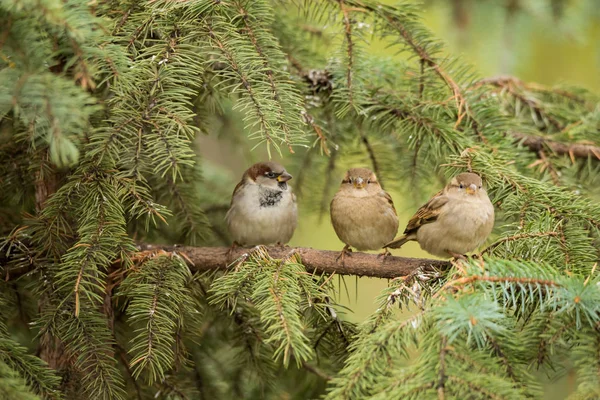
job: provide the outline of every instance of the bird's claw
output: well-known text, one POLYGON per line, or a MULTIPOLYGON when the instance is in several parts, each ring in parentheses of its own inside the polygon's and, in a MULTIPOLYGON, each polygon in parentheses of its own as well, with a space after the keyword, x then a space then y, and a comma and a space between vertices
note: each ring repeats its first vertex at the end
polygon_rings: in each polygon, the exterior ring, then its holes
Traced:
POLYGON ((341 264, 344 265, 345 258, 346 256, 351 257, 352 255, 352 250, 349 245, 346 245, 339 254, 336 259, 336 262, 340 260, 341 258, 341 264))
POLYGON ((454 258, 451 260, 451 264, 457 268, 464 275, 466 275, 466 271, 464 268, 465 264, 466 266, 467 257, 464 255, 457 253, 452 252, 447 250, 447 252, 454 258))
POLYGON ((447 250, 447 254, 448 252, 455 260, 459 260, 459 259, 463 261, 467 261, 467 256, 462 254, 457 253, 447 250))
POLYGON ((387 257, 392 255, 388 248, 384 248, 384 252, 378 254, 377 257, 377 258, 382 260, 384 262, 387 257))
POLYGON ((227 260, 229 260, 232 258, 234 250, 241 245, 235 241, 234 241, 231 246, 227 252, 227 260))

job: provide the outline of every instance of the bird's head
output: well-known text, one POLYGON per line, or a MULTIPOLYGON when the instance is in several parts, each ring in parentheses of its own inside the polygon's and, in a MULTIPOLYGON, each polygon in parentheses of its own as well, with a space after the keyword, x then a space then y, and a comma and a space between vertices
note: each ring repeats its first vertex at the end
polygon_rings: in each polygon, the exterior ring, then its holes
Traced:
POLYGON ((268 162, 259 162, 250 167, 246 172, 248 182, 272 188, 277 188, 283 190, 287 190, 287 181, 293 177, 287 172, 283 166, 275 162, 270 161, 268 162))
POLYGON ((352 168, 347 171, 342 182, 342 187, 346 186, 352 188, 359 190, 363 189, 380 188, 380 186, 376 176, 370 169, 366 168, 352 168))
POLYGON ((459 193, 472 196, 477 196, 481 193, 485 193, 485 189, 484 189, 482 184, 482 180, 480 176, 474 173, 461 173, 453 178, 448 185, 448 191, 459 193))

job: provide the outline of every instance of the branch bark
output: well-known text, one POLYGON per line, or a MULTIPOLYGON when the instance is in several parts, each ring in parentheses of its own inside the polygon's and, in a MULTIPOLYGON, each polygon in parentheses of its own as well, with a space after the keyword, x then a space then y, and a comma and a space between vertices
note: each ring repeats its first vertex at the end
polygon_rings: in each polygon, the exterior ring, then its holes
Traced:
POLYGON ((586 158, 590 157, 597 160, 600 160, 600 147, 592 145, 575 143, 571 144, 554 141, 536 136, 530 136, 520 133, 511 133, 510 135, 516 139, 521 144, 536 152, 548 148, 555 153, 559 155, 568 155, 572 160, 575 158, 586 158))
MULTIPOLYGON (((407 276, 418 271, 430 272, 452 268, 450 261, 444 260, 428 259, 388 256, 383 259, 377 254, 369 254, 355 251, 345 258, 344 264, 337 260, 340 251, 321 250, 310 248, 274 246, 266 246, 265 248, 271 257, 277 259, 282 259, 294 252, 300 256, 301 260, 307 271, 318 273, 361 276, 390 279, 407 276)), ((152 256, 152 252, 172 252, 180 254, 187 262, 192 272, 203 272, 211 270, 226 269, 235 261, 244 255, 248 255, 254 248, 236 248, 230 253, 230 247, 198 247, 171 245, 140 244, 138 247, 145 257, 152 256)), ((6 281, 12 281, 30 273, 35 270, 35 265, 31 264, 26 267, 11 269, 4 271, 6 281)))
MULTIPOLYGON (((450 262, 445 260, 423 259, 388 256, 383 259, 376 254, 371 254, 355 252, 350 256, 346 257, 343 265, 337 261, 338 251, 321 250, 309 248, 273 246, 267 246, 266 249, 270 256, 277 259, 284 258, 292 252, 299 254, 303 264, 309 272, 332 274, 364 276, 390 279, 408 275, 420 269, 424 271, 441 270, 451 268, 450 262)), ((229 247, 196 247, 149 245, 145 244, 140 246, 141 251, 162 251, 179 253, 187 260, 191 270, 197 272, 219 269, 226 269, 230 264, 243 255, 250 252, 253 248, 236 248, 229 254, 229 247)))

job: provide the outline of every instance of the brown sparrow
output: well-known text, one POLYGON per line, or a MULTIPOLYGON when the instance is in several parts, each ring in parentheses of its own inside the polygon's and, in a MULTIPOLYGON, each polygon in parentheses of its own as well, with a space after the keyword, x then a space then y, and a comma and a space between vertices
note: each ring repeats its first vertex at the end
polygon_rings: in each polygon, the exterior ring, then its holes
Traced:
POLYGON ((245 171, 240 182, 236 186, 233 193, 230 208, 226 215, 226 220, 235 245, 250 246, 261 244, 265 245, 274 243, 285 244, 291 239, 297 224, 297 212, 296 197, 287 183, 292 177, 280 164, 273 162, 262 162, 255 164, 245 171))
POLYGON ((464 258, 463 254, 473 251, 485 241, 491 232, 494 224, 494 209, 480 178, 476 173, 461 173, 453 178, 446 187, 435 195, 423 206, 416 213, 409 221, 403 236, 385 245, 390 248, 398 248, 408 241, 416 240, 422 249, 435 256, 464 258))
MULTIPOLYGON (((382 248, 384 244, 393 239, 397 232, 399 223, 391 196, 381 188, 376 176, 372 171, 366 168, 353 168, 347 171, 339 189, 332 201, 330 207, 330 212, 332 224, 338 237, 346 245, 340 255, 342 262, 350 247, 354 247, 359 250, 373 250, 382 248)), ((386 249, 384 256, 389 254, 386 249)))

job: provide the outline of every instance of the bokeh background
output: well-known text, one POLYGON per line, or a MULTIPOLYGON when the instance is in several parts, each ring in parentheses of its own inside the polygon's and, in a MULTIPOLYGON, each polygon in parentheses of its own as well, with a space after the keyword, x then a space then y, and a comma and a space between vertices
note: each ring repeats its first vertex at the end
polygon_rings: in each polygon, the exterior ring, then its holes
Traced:
MULTIPOLYGON (((431 0, 423 3, 425 24, 438 37, 446 42, 448 54, 459 55, 483 78, 509 74, 522 80, 551 86, 564 84, 581 86, 596 92, 600 92, 600 0, 431 0)), ((205 180, 228 180, 232 190, 246 168, 253 163, 268 158, 264 152, 253 150, 253 143, 244 141, 245 135, 236 134, 243 129, 243 123, 241 118, 214 118, 213 124, 220 136, 203 136, 198 138, 198 146, 205 172, 205 180), (230 173, 223 176, 222 167, 230 173)), ((304 190, 301 198, 299 225, 290 245, 341 251, 343 245, 337 237, 329 221, 328 209, 323 213, 313 207, 304 206, 301 199, 312 196, 304 190)), ((347 277, 338 281, 338 301, 349 308, 346 318, 360 322, 376 309, 376 297, 387 284, 387 280, 347 277)), ((544 382, 545 398, 552 400, 565 398, 575 388, 575 377, 571 372, 568 364, 563 370, 549 376, 539 371, 544 382)), ((400 221, 400 232, 419 205, 415 200, 416 196, 391 184, 386 187, 393 197, 400 221)), ((232 193, 216 192, 204 195, 214 206, 209 217, 217 226, 221 222, 232 193)), ((378 57, 385 56, 390 62, 403 59, 405 55, 391 53, 384 42, 373 40, 365 48, 367 53, 378 57)), ((432 257, 420 249, 417 243, 411 242, 392 254, 413 257, 432 257)), ((291 156, 284 154, 282 158, 275 155, 275 159, 282 162, 294 176, 298 176, 300 164, 291 156)), ((364 155, 357 155, 345 163, 357 166, 370 166, 369 159, 364 155)), ((336 188, 343 175, 344 162, 336 170, 340 178, 334 182, 336 188)), ((425 197, 434 194, 441 187, 432 187, 425 197)), ((311 180, 311 171, 303 171, 306 179, 311 180)), ((222 232, 222 239, 226 241, 227 233, 222 232)), ((322 26, 323 33, 331 27, 322 26)), ((315 46, 322 45, 320 41, 315 41, 315 46)), ((398 170, 399 180, 403 173, 398 170)), ((396 3, 389 0, 384 3, 396 3)))

